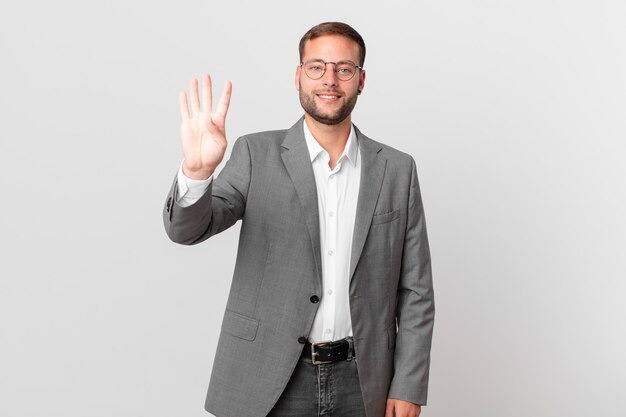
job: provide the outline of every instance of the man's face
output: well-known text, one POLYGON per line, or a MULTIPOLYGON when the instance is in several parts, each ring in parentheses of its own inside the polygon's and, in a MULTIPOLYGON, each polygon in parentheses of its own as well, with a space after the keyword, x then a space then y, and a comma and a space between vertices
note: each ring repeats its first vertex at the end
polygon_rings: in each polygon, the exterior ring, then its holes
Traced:
MULTIPOLYGON (((296 86, 298 90, 301 104, 306 113, 318 122, 329 125, 339 124, 349 116, 356 104, 359 89, 363 89, 365 77, 365 71, 357 69, 352 79, 345 81, 338 79, 334 64, 327 64, 325 73, 321 78, 314 80, 308 77, 302 68, 298 66, 296 72, 296 86)), ((355 64, 360 65, 358 44, 347 37, 337 35, 320 36, 305 43, 302 61, 306 62, 313 59, 317 59, 327 62, 351 61, 355 64)))

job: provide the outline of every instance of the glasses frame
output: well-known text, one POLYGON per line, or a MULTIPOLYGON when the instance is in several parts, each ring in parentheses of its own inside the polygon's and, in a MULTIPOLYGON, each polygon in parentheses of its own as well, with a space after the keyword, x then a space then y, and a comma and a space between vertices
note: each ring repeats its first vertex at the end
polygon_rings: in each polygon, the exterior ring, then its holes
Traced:
POLYGON ((318 80, 322 78, 325 74, 327 69, 327 64, 334 64, 335 66, 333 70, 335 73, 337 78, 342 81, 349 81, 355 77, 356 71, 354 73, 351 77, 345 80, 339 77, 337 70, 337 65, 345 63, 349 63, 354 65, 356 69, 363 71, 363 67, 358 65, 352 61, 348 60, 341 61, 337 62, 327 62, 320 59, 312 59, 305 62, 301 62, 300 65, 301 69, 304 71, 307 77, 313 80, 318 80), (309 75, 304 67, 304 63, 305 64, 314 61, 324 63, 324 70, 318 78, 314 78, 309 75))

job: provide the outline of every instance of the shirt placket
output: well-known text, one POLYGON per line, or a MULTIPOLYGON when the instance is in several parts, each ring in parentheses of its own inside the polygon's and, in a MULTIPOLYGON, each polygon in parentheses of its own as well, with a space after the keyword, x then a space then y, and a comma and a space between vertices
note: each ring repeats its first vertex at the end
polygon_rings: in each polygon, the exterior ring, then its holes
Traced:
POLYGON ((326 278, 324 284, 325 298, 323 327, 325 340, 334 340, 335 324, 333 320, 336 310, 336 306, 334 293, 337 280, 337 241, 338 235, 337 231, 338 227, 337 219, 338 197, 338 174, 340 168, 338 164, 334 172, 330 172, 327 178, 325 215, 326 225, 326 278))

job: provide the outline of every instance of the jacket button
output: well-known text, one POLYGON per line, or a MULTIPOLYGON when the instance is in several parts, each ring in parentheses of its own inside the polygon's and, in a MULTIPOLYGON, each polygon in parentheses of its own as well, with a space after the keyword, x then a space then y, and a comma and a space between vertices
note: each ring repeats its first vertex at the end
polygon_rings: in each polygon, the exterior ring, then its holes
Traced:
POLYGON ((307 340, 307 338, 303 336, 301 336, 297 338, 298 342, 298 343, 303 344, 305 344, 307 340))
POLYGON ((318 303, 319 301, 319 297, 316 295, 314 295, 310 297, 310 301, 313 303, 318 303))

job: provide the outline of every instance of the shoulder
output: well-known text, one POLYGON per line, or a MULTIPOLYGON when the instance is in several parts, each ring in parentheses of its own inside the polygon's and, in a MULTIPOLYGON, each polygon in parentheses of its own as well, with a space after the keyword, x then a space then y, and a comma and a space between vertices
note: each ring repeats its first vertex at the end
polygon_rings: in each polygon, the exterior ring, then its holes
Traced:
POLYGON ((278 157, 280 146, 286 135, 288 129, 264 131, 246 134, 237 138, 233 143, 232 147, 231 158, 235 157, 239 158, 245 156, 253 161, 262 161, 272 157, 278 157))
POLYGON ((359 138, 361 145, 370 149, 376 152, 381 156, 385 158, 389 164, 400 169, 407 169, 410 171, 415 163, 413 157, 409 154, 386 144, 373 139, 365 135, 357 129, 357 134, 359 138))
POLYGON ((288 129, 283 129, 279 130, 272 130, 256 132, 247 134, 239 138, 238 140, 242 140, 246 142, 250 147, 265 147, 280 144, 284 139, 287 133, 288 129))

